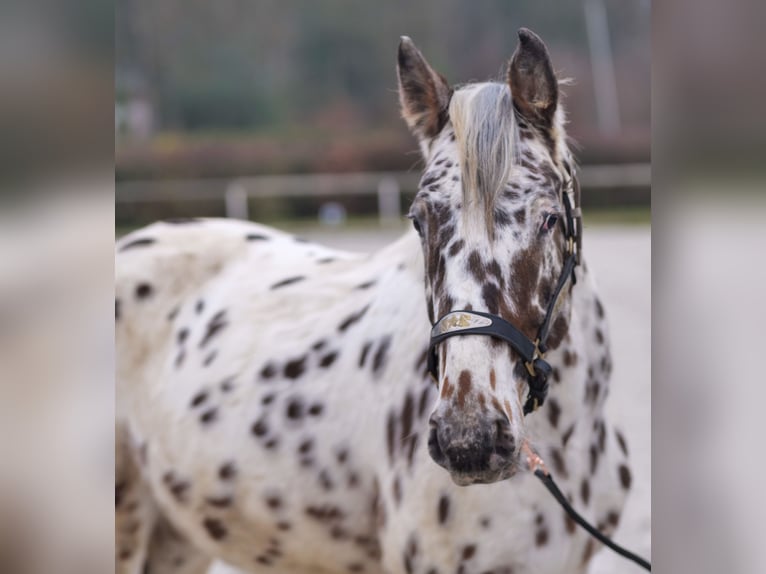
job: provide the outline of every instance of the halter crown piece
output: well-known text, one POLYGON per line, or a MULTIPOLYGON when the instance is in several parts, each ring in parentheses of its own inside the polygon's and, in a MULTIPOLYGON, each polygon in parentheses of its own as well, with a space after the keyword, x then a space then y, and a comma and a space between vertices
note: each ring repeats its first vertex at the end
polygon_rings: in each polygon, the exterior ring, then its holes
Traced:
POLYGON ((563 288, 570 279, 574 286, 576 279, 575 269, 580 264, 581 238, 581 215, 579 205, 579 184, 574 176, 562 195, 565 210, 566 258, 555 290, 548 305, 544 319, 538 330, 536 339, 532 341, 514 325, 497 315, 482 312, 462 310, 451 311, 436 321, 431 331, 427 367, 434 380, 438 382, 438 367, 437 346, 443 341, 453 336, 476 335, 486 335, 506 342, 523 358, 529 392, 523 409, 525 416, 543 405, 548 391, 548 379, 552 371, 550 364, 544 358, 547 350, 546 343, 553 315, 563 288))

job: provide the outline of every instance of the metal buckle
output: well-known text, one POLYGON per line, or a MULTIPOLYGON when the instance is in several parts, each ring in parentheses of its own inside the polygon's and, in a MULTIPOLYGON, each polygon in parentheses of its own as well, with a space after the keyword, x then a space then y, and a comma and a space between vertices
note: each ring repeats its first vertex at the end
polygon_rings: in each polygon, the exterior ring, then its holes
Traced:
POLYGON ((535 350, 533 354, 532 360, 529 362, 525 362, 524 364, 530 376, 535 377, 537 374, 534 367, 534 363, 536 359, 545 357, 544 353, 540 352, 539 347, 540 340, 538 337, 534 342, 535 350))
POLYGON ((575 245, 574 236, 570 235, 567 240, 567 252, 572 255, 575 251, 575 245))

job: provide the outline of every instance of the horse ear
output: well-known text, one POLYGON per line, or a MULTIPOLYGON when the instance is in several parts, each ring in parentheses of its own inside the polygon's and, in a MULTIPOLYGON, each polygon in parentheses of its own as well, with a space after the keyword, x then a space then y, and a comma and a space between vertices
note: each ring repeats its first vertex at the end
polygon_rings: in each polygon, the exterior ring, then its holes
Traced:
POLYGON ((511 59, 508 74, 508 79, 514 104, 519 112, 531 122, 546 128, 551 128, 558 101, 558 85, 547 49, 542 40, 533 32, 525 28, 521 28, 518 33, 519 43, 511 59))
POLYGON ((398 76, 399 96, 403 117, 411 131, 421 140, 435 137, 441 130, 446 122, 451 91, 445 78, 433 70, 409 37, 402 36, 398 50, 398 61, 397 70, 398 76))

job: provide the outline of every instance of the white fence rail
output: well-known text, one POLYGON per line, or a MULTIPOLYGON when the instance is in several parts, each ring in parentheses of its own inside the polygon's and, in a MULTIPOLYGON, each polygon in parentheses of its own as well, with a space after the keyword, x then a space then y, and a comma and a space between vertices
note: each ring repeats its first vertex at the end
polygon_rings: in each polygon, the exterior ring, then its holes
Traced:
MULTIPOLYGON (((401 216, 401 190, 416 191, 420 174, 412 172, 360 172, 358 173, 285 175, 246 177, 232 179, 174 180, 117 182, 116 203, 130 204, 160 202, 183 202, 199 200, 219 200, 224 202, 227 217, 249 220, 249 199, 284 197, 328 197, 377 194, 380 223, 384 225, 398 221, 401 216)), ((651 187, 651 164, 621 164, 617 165, 592 165, 581 168, 579 174, 581 186, 585 188, 620 188, 651 187)))

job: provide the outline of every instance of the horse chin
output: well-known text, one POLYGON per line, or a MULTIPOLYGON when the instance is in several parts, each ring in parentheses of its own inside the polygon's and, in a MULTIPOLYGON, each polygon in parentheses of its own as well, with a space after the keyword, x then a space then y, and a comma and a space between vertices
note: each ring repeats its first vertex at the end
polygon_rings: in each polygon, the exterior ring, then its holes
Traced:
POLYGON ((490 470, 483 472, 473 472, 469 473, 463 472, 450 471, 450 476, 454 483, 459 486, 468 486, 478 484, 490 484, 502 481, 510 478, 516 474, 517 470, 517 465, 510 465, 502 469, 490 470))

